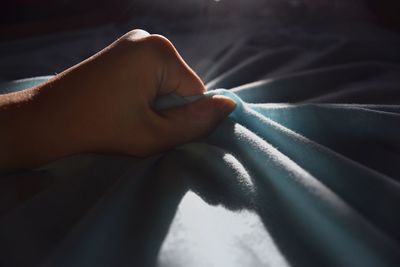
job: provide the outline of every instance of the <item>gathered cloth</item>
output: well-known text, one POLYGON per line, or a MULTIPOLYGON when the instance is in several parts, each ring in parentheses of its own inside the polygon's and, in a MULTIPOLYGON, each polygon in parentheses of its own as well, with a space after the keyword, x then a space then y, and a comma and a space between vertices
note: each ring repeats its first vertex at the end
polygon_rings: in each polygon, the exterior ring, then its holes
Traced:
MULTIPOLYGON (((400 67, 399 38, 393 34, 376 30, 373 39, 351 40, 328 33, 286 34, 273 40, 268 33, 258 33, 224 48, 209 63, 203 62, 197 69, 210 90, 205 95, 185 98, 174 95, 163 97, 155 103, 156 108, 163 109, 217 94, 228 96, 236 102, 236 108, 209 136, 145 159, 122 156, 87 154, 61 159, 36 169, 3 177, 0 198, 0 266, 364 266, 400 266, 400 67)), ((4 92, 23 89, 49 79, 45 77, 17 81, 0 86, 4 92)))

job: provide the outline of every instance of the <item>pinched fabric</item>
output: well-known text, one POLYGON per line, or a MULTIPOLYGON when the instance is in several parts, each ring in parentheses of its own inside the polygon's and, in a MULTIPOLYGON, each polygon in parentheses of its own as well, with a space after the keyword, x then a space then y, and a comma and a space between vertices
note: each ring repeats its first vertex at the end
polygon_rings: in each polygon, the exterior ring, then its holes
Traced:
MULTIPOLYGON (((5 178, 4 189, 0 222, 0 263, 4 266, 288 266, 400 266, 400 71, 399 38, 385 34, 373 41, 360 39, 356 43, 324 33, 303 39, 294 34, 273 40, 268 34, 259 34, 227 47, 212 60, 213 64, 206 68, 198 70, 210 89, 205 95, 188 98, 168 95, 156 103, 157 108, 166 108, 216 94, 228 96, 236 102, 237 108, 207 137, 146 159, 106 155, 79 155, 63 159, 34 170, 5 178)), ((23 89, 42 79, 15 82, 3 88, 23 89)))

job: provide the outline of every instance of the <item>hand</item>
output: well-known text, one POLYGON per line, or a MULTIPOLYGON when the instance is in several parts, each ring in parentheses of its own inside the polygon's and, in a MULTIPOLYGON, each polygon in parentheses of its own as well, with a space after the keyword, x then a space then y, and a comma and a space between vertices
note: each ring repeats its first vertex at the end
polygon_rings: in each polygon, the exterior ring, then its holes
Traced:
POLYGON ((159 112, 152 109, 153 102, 157 96, 172 93, 187 96, 199 94, 205 91, 204 85, 198 76, 191 70, 180 56, 170 41, 160 35, 151 35, 141 30, 135 30, 126 34, 108 47, 86 60, 61 73, 45 84, 20 92, 0 96, 0 121, 2 128, 8 130, 0 132, 0 143, 3 148, 0 152, 0 168, 32 167, 60 157, 83 152, 116 152, 141 157, 160 152, 180 144, 191 141, 208 133, 225 117, 232 111, 235 105, 233 101, 223 96, 208 97, 187 105, 159 112))

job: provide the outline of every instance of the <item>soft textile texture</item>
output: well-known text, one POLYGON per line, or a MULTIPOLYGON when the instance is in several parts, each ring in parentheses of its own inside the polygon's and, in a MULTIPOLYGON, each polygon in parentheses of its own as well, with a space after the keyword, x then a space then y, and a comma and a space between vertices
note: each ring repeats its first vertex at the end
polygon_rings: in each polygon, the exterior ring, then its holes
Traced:
MULTIPOLYGON (((209 89, 222 88, 206 93, 227 95, 236 101, 238 107, 216 130, 204 139, 174 149, 164 154, 145 159, 104 155, 81 155, 63 159, 35 170, 4 177, 2 181, 0 229, 0 264, 7 266, 136 266, 400 266, 400 155, 400 110, 398 37, 375 29, 374 38, 354 41, 328 33, 299 34, 294 31, 274 39, 267 33, 258 33, 225 48, 212 60, 213 64, 198 69, 209 89)), ((161 106, 174 105, 174 100, 168 97, 161 106)), ((9 84, 0 87, 13 91, 13 86, 9 84)), ((18 85, 21 89, 32 84, 18 85)))

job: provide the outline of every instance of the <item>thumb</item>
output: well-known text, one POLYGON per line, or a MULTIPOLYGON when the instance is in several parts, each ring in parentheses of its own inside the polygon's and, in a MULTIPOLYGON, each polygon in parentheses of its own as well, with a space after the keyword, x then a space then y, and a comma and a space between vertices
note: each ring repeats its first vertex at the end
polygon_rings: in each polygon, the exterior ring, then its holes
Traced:
POLYGON ((166 121, 163 131, 163 136, 160 140, 166 148, 185 143, 205 135, 212 131, 219 123, 221 121, 232 112, 236 105, 234 101, 224 96, 219 96, 215 95, 205 97, 195 102, 186 105, 173 108, 163 111, 160 114, 166 121))

